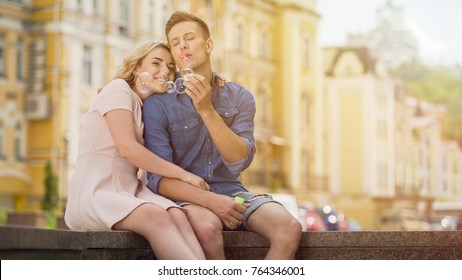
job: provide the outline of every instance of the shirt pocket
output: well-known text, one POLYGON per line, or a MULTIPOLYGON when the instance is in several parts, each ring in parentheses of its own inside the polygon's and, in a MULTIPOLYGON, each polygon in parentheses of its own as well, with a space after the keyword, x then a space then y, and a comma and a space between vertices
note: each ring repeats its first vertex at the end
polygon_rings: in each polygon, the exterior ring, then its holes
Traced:
POLYGON ((171 127, 172 136, 171 139, 174 151, 176 149, 183 150, 190 149, 196 142, 199 138, 200 135, 199 120, 196 118, 192 119, 188 119, 170 125, 171 127))
POLYGON ((239 110, 235 107, 220 107, 215 109, 222 118, 228 127, 230 127, 233 122, 235 117, 239 112, 239 110))

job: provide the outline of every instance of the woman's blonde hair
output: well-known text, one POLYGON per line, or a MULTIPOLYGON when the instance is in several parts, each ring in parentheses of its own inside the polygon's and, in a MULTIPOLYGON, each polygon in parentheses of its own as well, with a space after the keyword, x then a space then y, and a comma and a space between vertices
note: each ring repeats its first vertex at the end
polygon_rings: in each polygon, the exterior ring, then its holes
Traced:
POLYGON ((122 79, 126 81, 130 85, 135 81, 136 77, 134 73, 136 67, 141 64, 144 58, 153 50, 159 47, 163 48, 170 52, 169 46, 165 43, 159 42, 149 41, 141 44, 131 52, 127 56, 123 61, 122 64, 118 67, 117 72, 114 79, 122 79))

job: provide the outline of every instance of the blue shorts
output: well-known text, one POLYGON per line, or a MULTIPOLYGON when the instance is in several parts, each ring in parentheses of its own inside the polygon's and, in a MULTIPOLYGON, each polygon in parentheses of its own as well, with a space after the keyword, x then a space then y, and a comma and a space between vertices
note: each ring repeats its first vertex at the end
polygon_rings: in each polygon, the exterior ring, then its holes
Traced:
MULTIPOLYGON (((272 202, 280 204, 280 203, 274 200, 270 195, 266 194, 255 194, 250 192, 240 191, 229 195, 232 197, 238 196, 244 199, 244 204, 249 204, 249 206, 244 214, 242 224, 236 230, 246 230, 251 231, 247 223, 248 218, 257 208, 266 203, 272 202)), ((193 203, 187 202, 176 202, 180 206, 185 206, 193 203)))

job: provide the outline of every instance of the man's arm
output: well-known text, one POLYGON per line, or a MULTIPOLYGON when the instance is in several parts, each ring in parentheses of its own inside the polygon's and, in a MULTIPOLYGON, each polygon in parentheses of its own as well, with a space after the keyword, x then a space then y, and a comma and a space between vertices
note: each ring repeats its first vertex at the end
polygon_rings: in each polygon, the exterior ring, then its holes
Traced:
MULTIPOLYGON (((253 151, 249 151, 248 143, 240 136, 227 126, 224 122, 222 118, 215 109, 211 102, 211 87, 205 78, 199 75, 195 75, 184 84, 189 89, 185 92, 190 96, 197 111, 200 115, 205 124, 210 135, 219 152, 225 161, 232 163, 240 161, 246 158, 253 151)), ((244 126, 249 128, 248 135, 253 134, 253 121, 255 110, 255 104, 252 102, 245 111, 239 111, 238 122, 245 123, 244 126)))
MULTIPOLYGON (((242 220, 242 216, 246 209, 245 207, 236 203, 229 197, 202 190, 184 182, 179 180, 160 176, 151 172, 148 176, 148 187, 153 191, 175 201, 187 201, 207 208, 214 212, 224 223, 229 228, 228 220, 236 224, 242 220)), ((145 126, 144 134, 146 147, 160 157, 168 161, 173 162, 173 152, 170 144, 168 132, 168 121, 163 110, 152 98, 148 98, 145 102, 143 108, 143 119, 145 126)))
POLYGON ((191 185, 177 179, 164 177, 159 181, 158 193, 170 199, 180 201, 187 201, 200 206, 207 208, 213 212, 218 216, 225 226, 231 229, 236 228, 232 224, 237 225, 241 224, 246 207, 235 202, 231 197, 214 193, 196 188, 191 185))

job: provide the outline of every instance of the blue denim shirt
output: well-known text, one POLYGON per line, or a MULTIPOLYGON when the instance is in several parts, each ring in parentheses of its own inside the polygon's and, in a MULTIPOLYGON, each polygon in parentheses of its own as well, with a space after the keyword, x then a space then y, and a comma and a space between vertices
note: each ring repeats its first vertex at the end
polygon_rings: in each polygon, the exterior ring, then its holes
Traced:
MULTIPOLYGON (((146 147, 159 156, 180 166, 184 169, 201 177, 210 185, 212 192, 229 195, 239 191, 247 191, 238 179, 239 174, 251 164, 256 151, 254 135, 254 118, 256 110, 254 97, 248 90, 235 83, 227 82, 223 88, 212 86, 212 103, 215 109, 223 119, 227 126, 247 143, 248 152, 246 158, 236 163, 226 162, 219 153, 203 121, 195 109, 191 100, 186 94, 169 93, 153 95, 146 99, 143 106, 144 135, 146 147)), ((148 187, 152 192, 158 193, 158 183, 162 177, 156 174, 148 173, 148 187)))

